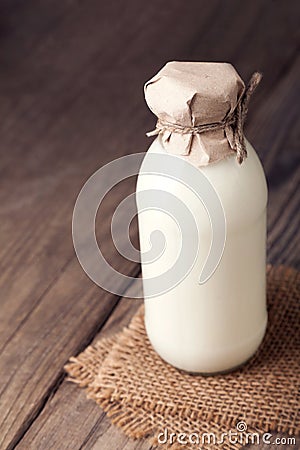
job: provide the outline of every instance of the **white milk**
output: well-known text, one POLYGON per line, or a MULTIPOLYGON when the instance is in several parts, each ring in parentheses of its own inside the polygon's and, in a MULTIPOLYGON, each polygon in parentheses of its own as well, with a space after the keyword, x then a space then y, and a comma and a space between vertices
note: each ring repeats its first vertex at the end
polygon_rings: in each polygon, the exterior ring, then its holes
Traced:
MULTIPOLYGON (((143 190, 156 189, 171 193, 182 200, 194 216, 200 228, 200 241, 199 252, 194 266, 187 276, 170 290, 150 299, 145 284, 144 288, 145 306, 145 323, 148 336, 154 348, 163 359, 174 366, 185 371, 207 374, 226 371, 239 366, 252 356, 262 341, 267 324, 265 271, 266 263, 266 218, 267 186, 262 166, 252 146, 247 142, 248 157, 240 166, 234 156, 198 169, 206 175, 218 194, 224 209, 227 224, 226 241, 223 255, 219 265, 209 280, 203 284, 198 283, 200 273, 208 254, 211 241, 211 225, 206 210, 194 193, 181 183, 172 179, 153 174, 139 176, 137 184, 137 194, 143 190)), ((151 263, 144 264, 142 256, 142 272, 144 278, 151 278, 163 273, 175 263, 180 253, 180 231, 173 220, 162 211, 149 210, 139 213, 139 224, 140 244, 142 253, 149 250, 149 237, 153 231, 159 230, 164 234, 166 241, 166 248, 163 255, 151 263)), ((145 158, 152 153, 166 154, 159 137, 151 145, 145 158)), ((138 211, 143 208, 137 195, 138 211)), ((190 244, 191 248, 196 244, 191 240, 190 244)))

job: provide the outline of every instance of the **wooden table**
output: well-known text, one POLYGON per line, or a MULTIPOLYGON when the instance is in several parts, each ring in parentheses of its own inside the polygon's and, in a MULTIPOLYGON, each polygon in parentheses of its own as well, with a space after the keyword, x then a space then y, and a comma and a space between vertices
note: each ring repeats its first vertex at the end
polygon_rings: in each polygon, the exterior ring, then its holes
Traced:
MULTIPOLYGON (((299 77, 297 1, 258 1, 242 2, 237 0, 140 1, 58 0, 28 1, 2 0, 0 7, 0 18, 1 204, 1 270, 0 275, 1 309, 1 342, 0 449, 108 449, 149 449, 148 441, 132 442, 113 426, 94 402, 87 400, 80 389, 66 381, 63 366, 71 355, 75 355, 100 335, 114 332, 129 319, 139 303, 117 297, 102 290, 91 282, 80 267, 73 250, 71 235, 71 217, 75 200, 84 182, 95 170, 119 156, 145 150, 150 144, 144 133, 153 128, 155 121, 143 100, 143 85, 167 60, 231 61, 245 80, 257 69, 263 71, 264 79, 251 103, 246 132, 247 136, 257 149, 267 174, 270 194, 268 216, 268 261, 299 267, 299 196, 296 189, 299 179, 299 121, 296 85, 299 77)), ((109 226, 112 213, 119 200, 134 190, 134 179, 114 190, 100 210, 101 229, 99 235, 107 257, 117 269, 133 277, 139 274, 139 265, 119 258, 109 239, 109 226)), ((137 242, 137 230, 132 226, 133 241, 137 242)))

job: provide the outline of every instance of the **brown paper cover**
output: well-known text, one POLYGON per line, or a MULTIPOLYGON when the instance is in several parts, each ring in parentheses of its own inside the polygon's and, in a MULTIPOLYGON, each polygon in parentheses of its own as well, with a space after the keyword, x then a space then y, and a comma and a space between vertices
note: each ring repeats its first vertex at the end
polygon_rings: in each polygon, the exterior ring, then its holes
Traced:
POLYGON ((234 142, 234 130, 230 123, 226 124, 227 119, 232 116, 245 90, 244 83, 232 65, 228 63, 194 62, 183 62, 175 61, 168 63, 152 78, 146 83, 144 89, 146 101, 151 111, 158 117, 158 121, 170 125, 167 129, 161 129, 155 133, 160 134, 162 144, 167 152, 177 155, 181 155, 197 166, 204 166, 221 160, 236 153, 234 142), (180 129, 172 130, 172 125, 183 127, 195 127, 207 124, 223 124, 203 132, 189 132, 189 129, 181 131, 180 129))

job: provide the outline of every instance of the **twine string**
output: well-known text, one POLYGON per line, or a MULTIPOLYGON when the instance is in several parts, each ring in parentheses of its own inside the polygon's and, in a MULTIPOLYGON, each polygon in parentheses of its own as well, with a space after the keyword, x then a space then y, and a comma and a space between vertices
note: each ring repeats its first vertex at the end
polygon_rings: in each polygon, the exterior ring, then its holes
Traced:
POLYGON ((247 156, 247 153, 243 128, 247 115, 249 102, 251 97, 262 78, 262 74, 256 71, 251 77, 249 82, 243 94, 240 98, 234 111, 221 121, 219 122, 206 124, 195 126, 187 126, 158 119, 155 129, 145 134, 149 137, 161 134, 166 131, 172 133, 187 134, 194 135, 216 130, 223 129, 225 130, 227 127, 231 127, 233 132, 233 148, 237 154, 237 160, 240 165, 247 156))

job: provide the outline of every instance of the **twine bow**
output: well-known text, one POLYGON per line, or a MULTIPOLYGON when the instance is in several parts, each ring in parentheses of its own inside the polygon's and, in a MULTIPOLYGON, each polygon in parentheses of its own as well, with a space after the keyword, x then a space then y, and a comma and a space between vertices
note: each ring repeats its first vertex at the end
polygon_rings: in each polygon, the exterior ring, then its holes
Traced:
POLYGON ((146 133, 147 137, 158 135, 166 131, 171 133, 188 134, 195 135, 210 131, 231 127, 233 134, 233 149, 237 154, 237 160, 240 165, 247 156, 247 153, 243 128, 248 112, 248 104, 253 93, 260 82, 262 77, 261 73, 255 71, 251 77, 249 82, 244 92, 240 98, 234 111, 223 120, 219 122, 194 126, 186 126, 165 121, 158 119, 156 127, 153 131, 146 133))

